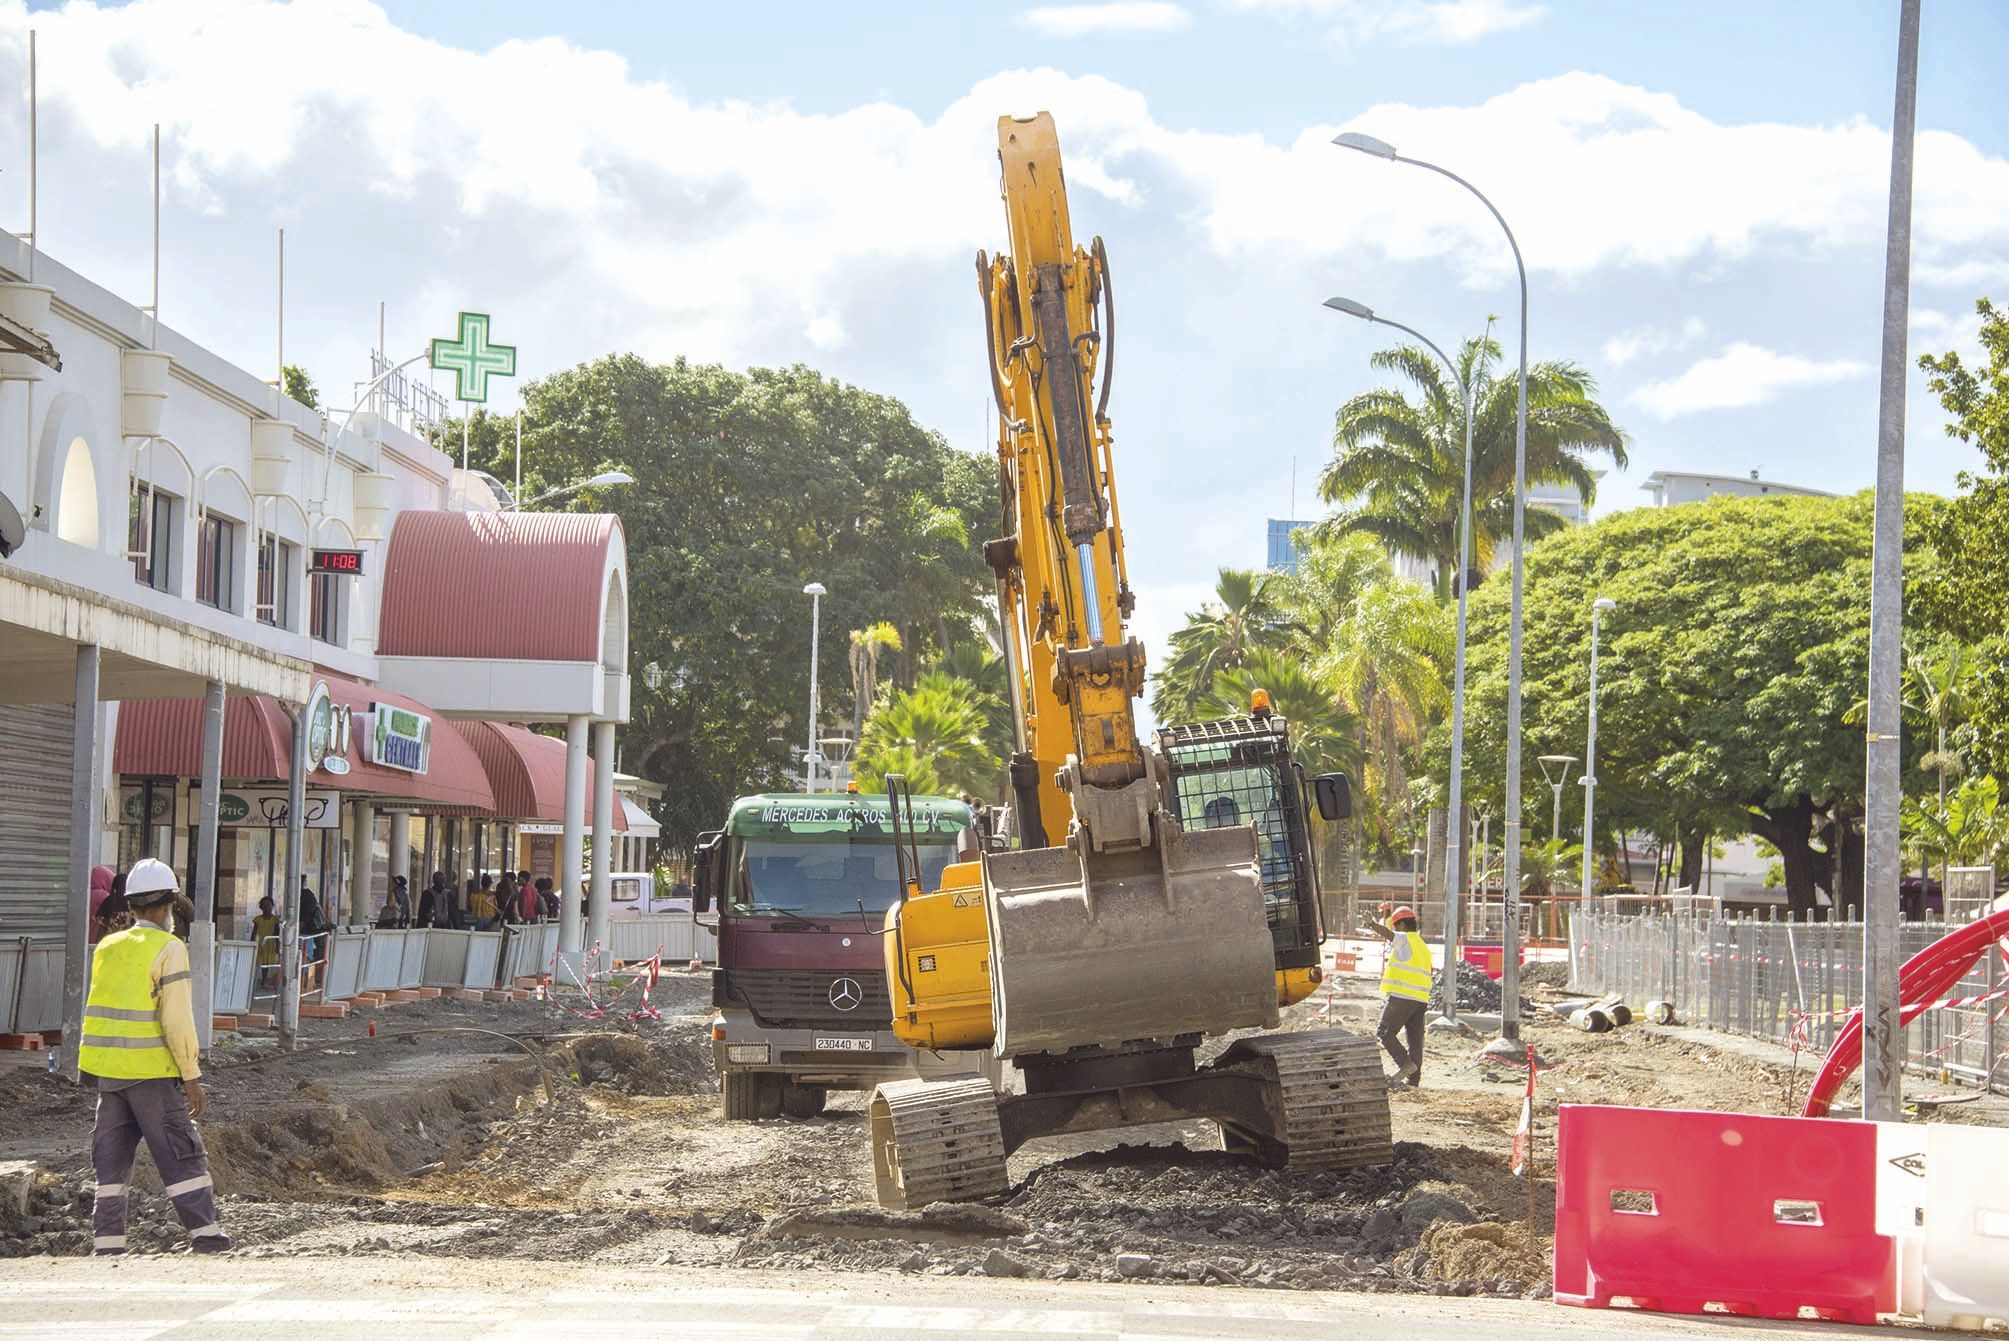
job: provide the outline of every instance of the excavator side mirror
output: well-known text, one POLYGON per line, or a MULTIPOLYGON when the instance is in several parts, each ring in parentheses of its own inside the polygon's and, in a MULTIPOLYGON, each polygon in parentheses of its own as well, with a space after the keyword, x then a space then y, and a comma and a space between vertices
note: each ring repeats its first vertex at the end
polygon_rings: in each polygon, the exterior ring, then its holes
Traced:
POLYGON ((1327 773, 1316 776, 1313 782, 1315 799, 1320 816, 1328 821, 1348 820, 1353 815, 1349 780, 1344 773, 1327 773))

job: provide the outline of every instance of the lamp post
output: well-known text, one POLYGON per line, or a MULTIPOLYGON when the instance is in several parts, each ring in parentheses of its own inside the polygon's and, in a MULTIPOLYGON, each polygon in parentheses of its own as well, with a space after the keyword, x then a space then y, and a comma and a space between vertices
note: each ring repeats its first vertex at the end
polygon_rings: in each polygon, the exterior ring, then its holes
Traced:
POLYGON ((544 492, 530 499, 519 501, 513 500, 504 511, 521 511, 545 502, 590 488, 612 487, 635 483, 634 477, 623 471, 617 470, 599 473, 587 479, 544 492))
MULTIPOLYGON (((1404 332, 1423 343, 1445 364, 1464 395, 1464 479, 1459 521, 1456 632, 1454 662, 1454 691, 1444 891, 1443 961, 1448 969, 1457 962, 1460 931, 1459 904, 1462 871, 1460 864, 1466 658, 1466 625, 1467 591, 1472 563, 1470 528, 1472 484, 1473 386, 1443 350, 1427 337, 1407 325, 1377 315, 1371 308, 1347 298, 1335 296, 1325 300, 1324 306, 1371 323, 1383 324, 1404 332)), ((1445 1018, 1455 1023, 1457 1007, 1455 993, 1445 992, 1445 1018)))
MULTIPOLYGON (((1552 786, 1553 800, 1551 840, 1560 852, 1560 816, 1562 792, 1570 766, 1576 762, 1572 756, 1558 755, 1543 755, 1538 759, 1544 778, 1552 786)), ((1550 930, 1553 930, 1553 910, 1554 892, 1545 875, 1544 886, 1548 889, 1550 930)), ((1540 910, 1537 910, 1536 921, 1541 922, 1540 910)))
POLYGON ((1526 479, 1528 302, 1526 271, 1516 239, 1500 212, 1484 194, 1461 176, 1435 164, 1402 156, 1388 143, 1360 133, 1349 132, 1335 136, 1334 144, 1386 160, 1417 166, 1452 180, 1478 198, 1500 225, 1513 252, 1520 284, 1520 337, 1509 637, 1506 742, 1506 787, 1503 841, 1504 871, 1503 910, 1505 917, 1500 1040, 1488 1048, 1498 1055, 1517 1055, 1519 1034, 1519 866, 1521 793, 1523 574, 1526 479))
POLYGON ((1602 615, 1617 608, 1617 603, 1610 598, 1599 597, 1593 602, 1589 680, 1587 744, 1585 768, 1582 784, 1585 788, 1582 870, 1580 897, 1582 905, 1587 905, 1593 891, 1594 855, 1594 797, 1596 785, 1595 767, 1598 715, 1598 657, 1600 620, 1602 615))
POLYGON ((817 724, 820 710, 818 680, 818 664, 820 633, 820 599, 828 590, 819 582, 811 582, 801 590, 812 599, 812 651, 810 663, 810 687, 809 716, 805 762, 805 792, 815 792, 817 765, 819 761, 817 731, 817 724))

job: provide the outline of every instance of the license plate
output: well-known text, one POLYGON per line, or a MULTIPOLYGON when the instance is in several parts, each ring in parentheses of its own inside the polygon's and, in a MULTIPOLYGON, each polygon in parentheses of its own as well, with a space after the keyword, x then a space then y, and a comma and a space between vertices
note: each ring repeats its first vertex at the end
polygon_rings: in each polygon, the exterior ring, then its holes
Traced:
POLYGON ((814 1051, 871 1051, 873 1047, 873 1039, 869 1036, 820 1036, 814 1039, 814 1051))

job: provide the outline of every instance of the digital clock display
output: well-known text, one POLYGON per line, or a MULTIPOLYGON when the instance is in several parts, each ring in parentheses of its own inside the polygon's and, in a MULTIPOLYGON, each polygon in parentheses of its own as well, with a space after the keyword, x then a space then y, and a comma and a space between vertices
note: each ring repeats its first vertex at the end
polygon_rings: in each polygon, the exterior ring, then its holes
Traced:
POLYGON ((350 549, 313 549, 311 553, 309 571, 317 574, 326 573, 330 574, 359 575, 363 574, 363 551, 350 549))

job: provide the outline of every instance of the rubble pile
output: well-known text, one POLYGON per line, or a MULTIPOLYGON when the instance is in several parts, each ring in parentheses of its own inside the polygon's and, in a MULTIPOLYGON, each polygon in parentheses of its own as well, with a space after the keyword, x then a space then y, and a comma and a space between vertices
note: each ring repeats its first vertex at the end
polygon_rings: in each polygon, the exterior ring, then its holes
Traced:
MULTIPOLYGON (((1461 960, 1456 967, 1456 1003, 1459 1011, 1478 1012, 1497 1012, 1501 1005, 1501 992, 1499 984, 1474 965, 1461 960)), ((1440 1013, 1445 1010, 1444 985, 1444 972, 1440 970, 1433 975, 1433 987, 1430 1004, 1433 1011, 1440 1013)))

